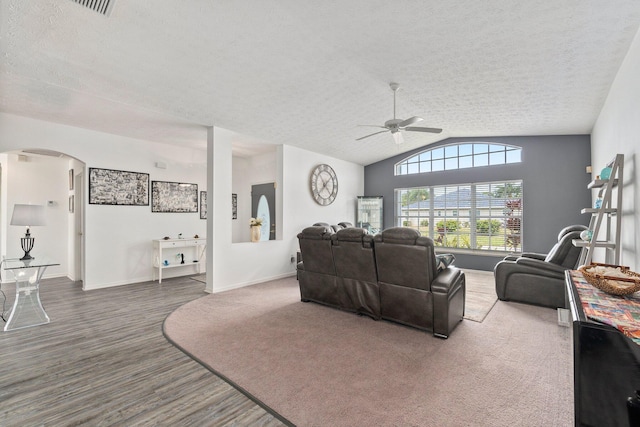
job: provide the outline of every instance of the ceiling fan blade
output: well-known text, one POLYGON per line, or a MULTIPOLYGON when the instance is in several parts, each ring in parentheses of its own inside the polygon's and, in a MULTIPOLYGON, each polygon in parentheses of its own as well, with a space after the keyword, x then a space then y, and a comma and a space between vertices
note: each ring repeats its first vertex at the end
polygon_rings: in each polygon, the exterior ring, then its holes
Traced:
POLYGON ((376 135, 382 133, 388 132, 388 130, 384 130, 382 131, 376 132, 372 134, 367 135, 356 139, 356 141, 357 141, 376 135))
POLYGON ((441 133, 443 129, 438 128, 418 127, 407 127, 403 130, 410 131, 424 132, 435 133, 441 133))
POLYGON ((378 128, 387 129, 387 127, 386 126, 374 125, 356 125, 359 127, 374 127, 378 128))
POLYGON ((424 120, 420 117, 414 116, 401 122, 397 125, 401 128, 408 126, 415 123, 424 120))

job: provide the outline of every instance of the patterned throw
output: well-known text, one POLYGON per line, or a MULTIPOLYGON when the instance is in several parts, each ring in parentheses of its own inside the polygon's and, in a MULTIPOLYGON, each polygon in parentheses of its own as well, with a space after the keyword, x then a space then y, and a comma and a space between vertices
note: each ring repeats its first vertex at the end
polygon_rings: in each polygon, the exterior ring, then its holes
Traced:
POLYGON ((589 283, 580 272, 574 270, 570 273, 579 295, 584 313, 588 318, 614 327, 621 331, 624 335, 632 339, 636 344, 640 345, 640 296, 636 294, 625 296, 618 296, 609 294, 595 287, 589 283))

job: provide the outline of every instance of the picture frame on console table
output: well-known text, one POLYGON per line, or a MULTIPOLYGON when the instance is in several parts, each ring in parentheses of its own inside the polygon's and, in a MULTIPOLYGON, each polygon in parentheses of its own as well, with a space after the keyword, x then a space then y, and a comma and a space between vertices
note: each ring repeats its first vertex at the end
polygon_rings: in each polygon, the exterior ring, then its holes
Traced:
POLYGON ((200 191, 200 219, 207 219, 207 192, 205 191, 200 191))
POLYGON ((198 184, 161 181, 152 181, 151 194, 151 198, 152 212, 161 213, 198 213, 198 184))

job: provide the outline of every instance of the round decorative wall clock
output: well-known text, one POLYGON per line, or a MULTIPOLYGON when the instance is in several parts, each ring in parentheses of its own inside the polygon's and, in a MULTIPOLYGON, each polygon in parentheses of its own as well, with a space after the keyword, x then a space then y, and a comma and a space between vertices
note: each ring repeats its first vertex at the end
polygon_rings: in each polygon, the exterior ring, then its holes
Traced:
POLYGON ((336 198, 338 190, 338 180, 335 172, 328 164, 321 164, 313 169, 311 176, 310 185, 313 198, 319 204, 325 206, 330 205, 336 198))

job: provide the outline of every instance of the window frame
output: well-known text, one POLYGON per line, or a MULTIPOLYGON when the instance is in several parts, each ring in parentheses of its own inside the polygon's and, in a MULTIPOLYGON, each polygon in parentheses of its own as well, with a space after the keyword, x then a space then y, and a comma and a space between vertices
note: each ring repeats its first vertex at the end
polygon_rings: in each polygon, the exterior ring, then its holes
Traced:
POLYGON ((434 148, 430 148, 414 154, 401 160, 394 165, 394 175, 399 176, 464 169, 470 168, 503 165, 522 162, 522 147, 507 144, 479 141, 462 142, 438 146, 434 148))
POLYGON ((522 237, 524 221, 523 208, 524 204, 523 193, 524 184, 522 179, 485 182, 427 186, 395 189, 395 211, 394 220, 397 226, 403 226, 413 228, 433 239, 437 247, 452 251, 469 252, 475 254, 491 254, 522 253, 523 241, 522 237), (478 228, 479 221, 487 221, 484 228, 478 228), (421 199, 403 200, 421 194, 421 199), (449 221, 455 221, 452 225, 449 231, 449 221), (516 190, 515 196, 508 190, 516 190), (495 225, 496 220, 500 222, 499 226, 495 225), (501 190, 504 195, 499 196, 501 190))

